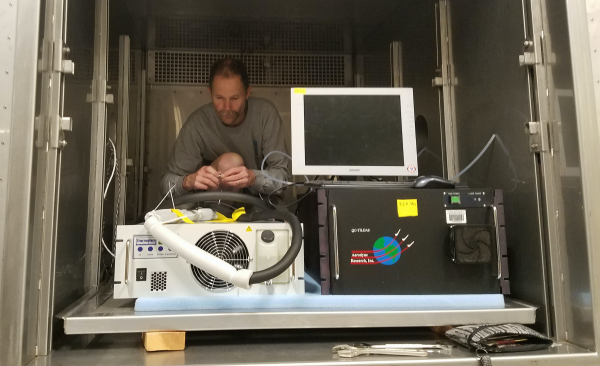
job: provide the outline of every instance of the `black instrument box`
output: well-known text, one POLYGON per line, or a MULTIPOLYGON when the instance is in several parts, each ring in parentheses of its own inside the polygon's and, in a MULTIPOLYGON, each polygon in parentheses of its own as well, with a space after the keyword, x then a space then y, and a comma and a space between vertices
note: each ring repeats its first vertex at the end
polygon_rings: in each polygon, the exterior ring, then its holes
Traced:
POLYGON ((391 294, 419 295, 426 294, 509 294, 508 267, 505 239, 504 216, 501 191, 490 189, 467 189, 345 188, 321 188, 309 195, 299 208, 298 215, 304 226, 304 239, 306 272, 316 279, 321 279, 322 295, 391 294))

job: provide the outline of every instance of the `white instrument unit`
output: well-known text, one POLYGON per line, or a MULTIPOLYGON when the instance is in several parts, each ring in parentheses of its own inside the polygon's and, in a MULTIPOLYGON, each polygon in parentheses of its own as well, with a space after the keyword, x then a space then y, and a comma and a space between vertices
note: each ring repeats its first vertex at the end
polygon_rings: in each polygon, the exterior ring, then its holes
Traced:
MULTIPOLYGON (((117 228, 116 252, 114 284, 114 298, 164 297, 183 296, 228 296, 290 294, 305 294, 304 273, 304 252, 302 248, 292 266, 268 283, 255 284, 249 290, 241 289, 206 272, 189 263, 163 244, 152 237, 143 225, 124 225, 117 228)), ((292 236, 291 227, 286 223, 237 223, 226 223, 169 224, 165 226, 190 243, 240 269, 247 269, 257 271, 269 268, 280 260, 289 248, 292 236)))

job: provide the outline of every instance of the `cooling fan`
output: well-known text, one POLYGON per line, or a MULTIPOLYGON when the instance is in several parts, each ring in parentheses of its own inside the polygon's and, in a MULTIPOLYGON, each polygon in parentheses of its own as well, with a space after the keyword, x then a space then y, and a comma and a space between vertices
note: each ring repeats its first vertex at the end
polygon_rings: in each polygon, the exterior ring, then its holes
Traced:
MULTIPOLYGON (((247 246, 238 235, 230 231, 211 231, 198 240, 196 246, 205 251, 228 263, 238 269, 248 269, 251 259, 247 246)), ((235 286, 191 264, 192 275, 201 286, 210 291, 229 291, 235 286)))

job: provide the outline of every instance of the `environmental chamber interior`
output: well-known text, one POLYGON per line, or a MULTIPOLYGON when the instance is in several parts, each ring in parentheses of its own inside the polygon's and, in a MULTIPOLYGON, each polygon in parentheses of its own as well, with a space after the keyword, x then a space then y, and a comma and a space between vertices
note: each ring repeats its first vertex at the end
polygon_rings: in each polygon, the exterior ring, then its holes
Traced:
MULTIPOLYGON (((108 90, 116 102, 107 106, 107 138, 116 139, 118 84, 119 35, 129 35, 131 42, 130 65, 128 159, 125 221, 132 222, 160 201, 159 182, 179 130, 192 111, 211 100, 206 87, 210 63, 223 55, 240 56, 248 65, 253 94, 272 100, 284 121, 288 151, 292 143, 290 133, 290 86, 331 87, 409 87, 414 89, 415 115, 422 115, 428 122, 429 140, 419 159, 420 174, 448 175, 449 154, 457 156, 456 172, 461 170, 477 155, 495 133, 498 138, 477 163, 460 180, 474 188, 503 188, 506 214, 506 229, 512 298, 537 307, 535 329, 553 336, 555 327, 552 285, 553 264, 570 267, 564 302, 572 317, 571 343, 594 350, 590 287, 581 187, 581 178, 568 37, 564 1, 546 6, 554 63, 545 76, 554 82, 549 88, 555 97, 548 109, 560 128, 552 131, 559 178, 551 188, 545 185, 539 157, 532 153, 529 138, 522 127, 538 113, 533 73, 518 64, 525 40, 531 37, 534 25, 526 14, 532 11, 528 2, 509 0, 483 2, 475 0, 335 1, 294 1, 282 6, 278 1, 149 1, 129 0, 109 3, 108 90), (551 265, 548 231, 543 190, 552 189, 564 199, 563 240, 567 253, 551 265), (451 85, 431 85, 444 76, 446 67, 452 77, 451 85), (448 123, 454 127, 454 137, 447 134, 448 123)), ((63 150, 54 285, 54 315, 60 312, 95 286, 83 258, 92 255, 86 245, 90 166, 91 106, 86 100, 93 76, 95 11, 93 2, 70 2, 67 11, 67 42, 76 72, 65 80, 64 114, 73 118, 73 132, 67 132, 67 147, 63 150)), ((113 243, 114 190, 111 186, 103 205, 103 240, 113 243)), ((112 258, 101 250, 99 282, 111 280, 112 258)), ((110 144, 106 145, 105 184, 111 169, 110 144)), ((62 320, 55 319, 53 335, 62 333, 62 320)))

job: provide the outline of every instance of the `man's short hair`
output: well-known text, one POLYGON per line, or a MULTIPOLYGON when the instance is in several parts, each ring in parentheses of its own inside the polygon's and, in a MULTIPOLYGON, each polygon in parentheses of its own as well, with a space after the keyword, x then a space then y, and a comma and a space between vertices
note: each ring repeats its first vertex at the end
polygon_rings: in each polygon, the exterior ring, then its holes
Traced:
POLYGON ((213 83, 214 79, 217 75, 227 78, 234 76, 239 76, 243 84, 245 90, 248 90, 249 86, 249 80, 246 68, 244 64, 241 60, 232 58, 224 58, 214 62, 210 69, 209 84, 209 88, 213 89, 212 88, 213 83))

